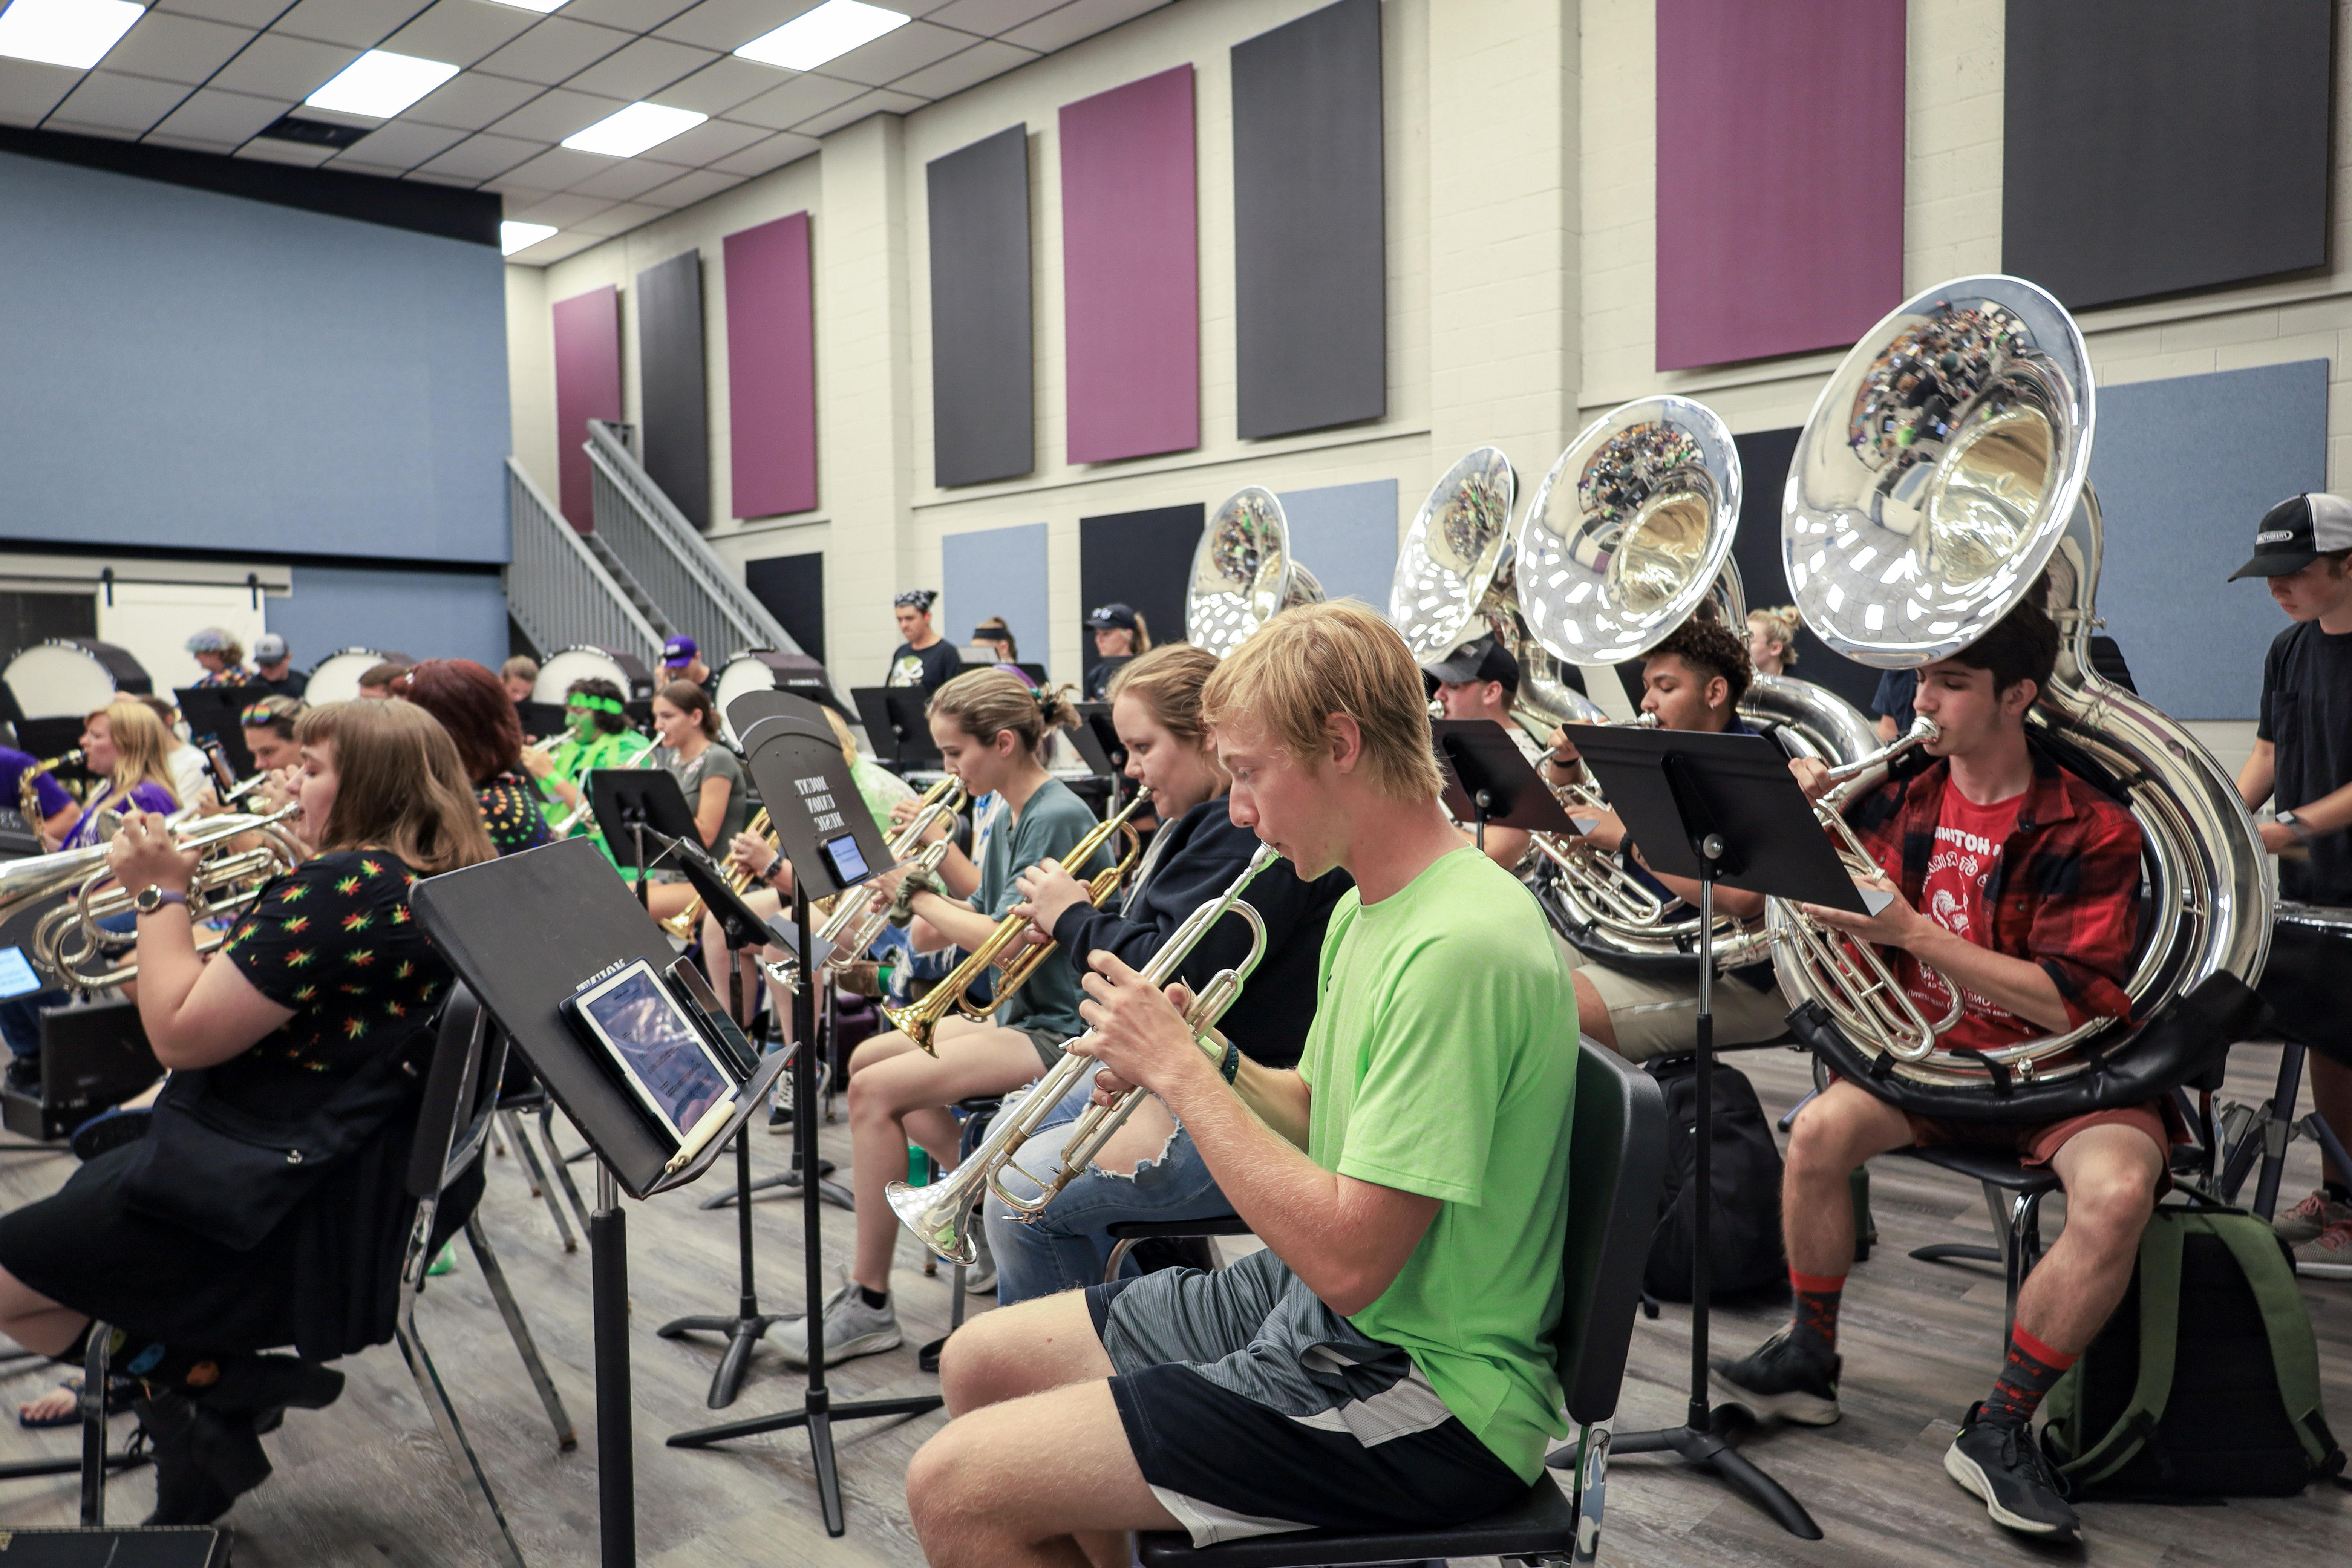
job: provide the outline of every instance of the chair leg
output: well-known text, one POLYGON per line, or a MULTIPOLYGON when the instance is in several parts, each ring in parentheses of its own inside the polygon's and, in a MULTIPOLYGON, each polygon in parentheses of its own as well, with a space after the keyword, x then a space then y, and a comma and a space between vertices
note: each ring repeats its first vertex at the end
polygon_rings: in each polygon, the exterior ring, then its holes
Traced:
POLYGON ((82 1435, 79 1523, 85 1528, 99 1528, 104 1525, 104 1496, 107 1464, 106 1396, 110 1372, 110 1327, 94 1320, 89 1325, 79 1411, 82 1435))
POLYGON ((515 1111, 500 1111, 498 1118, 506 1122, 510 1142, 518 1152, 520 1162, 529 1179, 533 1195, 545 1202, 567 1254, 578 1251, 577 1239, 542 1166, 538 1154, 522 1130, 515 1111))
POLYGON ((569 1452, 577 1447, 576 1430, 546 1369, 533 1338, 478 1215, 469 1218, 465 1228, 468 1242, 530 1379, 553 1427, 559 1451, 569 1452))
MULTIPOLYGON (((1917 1261, 1966 1261, 2006 1264, 2010 1253, 2005 1242, 2011 1226, 2011 1217, 2003 1205, 2000 1188, 1989 1182, 1979 1184, 1995 1237, 2003 1243, 1998 1246, 1958 1243, 1931 1244, 1913 1249, 1908 1256, 1917 1261)), ((2013 1302, 2015 1286, 2012 1281, 2011 1297, 2013 1302)))
POLYGON ((1579 1434, 1577 1471, 1570 1496, 1575 1513, 1575 1541, 1572 1563, 1581 1568, 1588 1568, 1597 1561, 1597 1549, 1603 1521, 1606 1468, 1613 1433, 1613 1417, 1583 1426, 1579 1434))
POLYGON ((572 1214, 583 1232, 589 1229, 589 1210, 570 1172, 571 1161, 561 1152, 556 1142, 553 1130, 554 1107, 551 1100, 541 1104, 539 1114, 540 1134, 553 1172, 562 1189, 572 1214))
POLYGON ((2039 1215, 2044 1193, 2039 1190, 2017 1193, 2011 1203, 2010 1223, 2003 1233, 2006 1294, 2004 1341, 2014 1331, 2018 1299, 2026 1278, 2039 1262, 2042 1247, 2039 1228, 2039 1215))
POLYGON ((1127 1258, 1136 1245, 1134 1238, 1121 1238, 1115 1242, 1108 1259, 1103 1280, 1108 1284, 1117 1279, 1127 1258))
POLYGON ((461 1489, 468 1490, 494 1526, 490 1551, 503 1568, 525 1568, 524 1562, 478 1458, 465 1435, 442 1379, 414 1324, 412 1295, 404 1301, 395 1337, 457 1475, 461 1489))

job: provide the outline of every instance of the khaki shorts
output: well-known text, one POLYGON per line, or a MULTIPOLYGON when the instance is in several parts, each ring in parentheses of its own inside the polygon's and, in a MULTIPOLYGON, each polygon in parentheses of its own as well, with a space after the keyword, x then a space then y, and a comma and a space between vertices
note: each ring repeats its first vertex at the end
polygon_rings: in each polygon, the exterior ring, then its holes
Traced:
MULTIPOLYGON (((1636 1063, 1693 1050, 1699 989, 1696 973, 1685 978, 1638 975, 1588 960, 1578 972, 1591 984, 1607 1007, 1622 1057, 1636 1063)), ((1736 977, 1721 976, 1713 987, 1713 1040, 1717 1047, 1759 1044, 1787 1033, 1788 1005, 1776 985, 1760 990, 1736 977)))

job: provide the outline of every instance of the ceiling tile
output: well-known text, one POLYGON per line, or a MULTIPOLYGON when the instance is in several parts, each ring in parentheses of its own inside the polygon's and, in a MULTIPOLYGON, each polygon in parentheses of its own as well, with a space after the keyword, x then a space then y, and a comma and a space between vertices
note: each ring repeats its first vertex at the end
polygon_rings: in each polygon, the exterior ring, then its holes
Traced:
POLYGON ((261 161, 312 167, 323 163, 337 152, 334 148, 256 137, 236 150, 236 156, 261 161))
POLYGON ((759 97, 738 105, 729 111, 729 119, 777 130, 788 128, 814 115, 861 95, 859 86, 814 73, 794 77, 759 97))
POLYGON ((508 137, 475 134, 423 164, 419 172, 475 181, 488 179, 514 168, 544 150, 546 143, 508 137))
POLYGON ((723 58, 705 49, 656 38, 640 37, 566 81, 565 86, 580 91, 607 94, 627 101, 659 98, 661 102, 670 102, 662 90, 723 58))
POLYGON ((743 183, 745 176, 724 174, 715 170, 704 169, 691 172, 642 195, 638 199, 648 205, 676 208, 689 205, 743 183))
POLYGON ((608 161, 608 167, 572 184, 570 191, 623 201, 634 199, 646 191, 677 178, 678 171, 674 167, 637 159, 608 161))
POLYGON ((508 263, 538 267, 551 264, 602 243, 601 237, 566 231, 551 237, 526 249, 505 258, 508 263))
POLYGON ((898 78, 937 62, 971 46, 973 40, 970 35, 919 21, 908 23, 857 48, 824 63, 824 69, 827 75, 872 86, 895 82, 898 78))
POLYGON ((864 94, 837 108, 803 122, 793 128, 805 135, 821 137, 877 113, 904 114, 924 106, 926 100, 887 89, 877 89, 864 94))
POLYGON ((823 0, 704 0, 656 29, 658 36, 718 50, 730 51, 815 7, 823 0))
POLYGON ((285 0, 159 0, 158 9, 165 12, 190 16, 257 28, 265 27, 286 9, 285 0))
POLYGON ((1036 18, 1066 4, 1068 0, 950 0, 927 15, 929 21, 980 35, 993 36, 1036 18))
POLYGON ((627 107, 625 100, 593 96, 564 89, 551 89, 488 128, 499 134, 548 143, 556 142, 627 107))
POLYGON ((209 77, 257 35, 250 29, 157 11, 141 17, 102 61, 110 69, 191 85, 204 83, 209 77))
POLYGON ((761 174, 819 151, 822 144, 814 138, 789 132, 775 135, 738 153, 719 161, 711 166, 719 171, 751 176, 761 174))
POLYGON ((1003 34, 1005 41, 1046 52, 1063 47, 1164 5, 1171 0, 1073 0, 1070 4, 1034 22, 1003 34))
POLYGON ((234 151, 235 143, 220 142, 209 139, 173 135, 156 131, 140 139, 142 144, 161 146, 225 154, 234 151))
POLYGON ((509 114, 543 91, 538 85, 468 71, 458 75, 403 113, 402 120, 468 130, 478 130, 509 114))
POLYGON ((663 89, 660 100, 664 104, 717 115, 778 85, 780 74, 775 68, 729 55, 720 57, 695 74, 663 89))
POLYGON ((186 85, 94 69, 54 111, 47 124, 47 129, 140 133, 147 131, 173 110, 191 90, 186 85))
POLYGON ((1041 58, 1037 53, 990 39, 919 71, 913 72, 891 84, 893 89, 933 100, 943 98, 1041 58))
POLYGON ((347 150, 338 161, 404 170, 417 166, 450 149, 465 138, 466 132, 396 120, 383 124, 347 150))
POLYGON ((384 41, 382 47, 394 51, 465 67, 472 64, 535 25, 540 18, 529 11, 478 0, 441 0, 384 41))
POLYGON ((504 216, 510 220, 553 225, 559 228, 567 227, 614 205, 605 199, 571 193, 524 198, 520 204, 512 194, 506 197, 504 216))
POLYGON ((206 83, 207 87, 299 101, 346 68, 362 51, 350 46, 322 43, 268 33, 261 36, 206 83))
POLYGON ((0 57, 0 123, 26 126, 36 125, 79 84, 83 72, 79 69, 0 57))
POLYGON ((752 145, 767 137, 767 130, 724 120, 710 120, 665 142, 643 155, 646 160, 686 168, 698 168, 752 145))
POLYGON ((520 187, 562 191, 612 166, 614 161, 603 155, 556 147, 549 149, 529 162, 507 171, 504 182, 520 187))
POLYGON ((288 105, 278 98, 259 98, 208 87, 197 89, 184 104, 158 125, 157 130, 171 134, 236 144, 243 142, 284 113, 288 105))
POLYGON ((489 73, 548 84, 558 83, 631 41, 628 35, 615 30, 550 16, 479 62, 480 68, 489 73))
POLYGON ((569 19, 607 26, 635 33, 646 33, 694 5, 694 0, 570 0, 562 12, 569 19))
POLYGON ((475 189, 480 184, 479 181, 466 177, 428 173, 419 169, 402 177, 407 180, 452 188, 475 189))
POLYGON ((573 225, 573 232, 609 237, 668 216, 668 209, 635 203, 622 203, 573 225))
POLYGON ((364 48, 373 47, 422 11, 426 0, 300 0, 270 26, 271 33, 364 48))

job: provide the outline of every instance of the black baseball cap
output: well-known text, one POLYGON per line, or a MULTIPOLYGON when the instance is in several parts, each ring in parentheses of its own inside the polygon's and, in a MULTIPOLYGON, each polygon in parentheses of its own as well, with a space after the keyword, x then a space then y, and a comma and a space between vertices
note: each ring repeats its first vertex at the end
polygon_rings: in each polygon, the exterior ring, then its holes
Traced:
POLYGON ((1424 663, 1421 668, 1431 677, 1443 684, 1460 684, 1492 681, 1501 682, 1507 691, 1517 692, 1520 679, 1519 667, 1511 653, 1490 632, 1457 647, 1442 662, 1424 663))
POLYGON ((1086 620, 1086 626, 1094 629, 1118 629, 1136 630, 1138 626, 1135 610, 1124 603, 1113 602, 1097 607, 1091 611, 1086 620))
POLYGON ((2251 576, 2273 577, 2294 574, 2322 554, 2352 548, 2352 500, 2323 492, 2309 492, 2283 500, 2265 513, 2257 527, 2254 555, 2229 578, 2233 581, 2251 576))

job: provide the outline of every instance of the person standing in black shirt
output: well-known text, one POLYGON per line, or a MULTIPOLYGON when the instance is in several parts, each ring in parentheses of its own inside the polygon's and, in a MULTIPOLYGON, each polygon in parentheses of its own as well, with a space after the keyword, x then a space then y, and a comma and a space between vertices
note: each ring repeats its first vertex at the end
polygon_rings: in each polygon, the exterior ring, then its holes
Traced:
MULTIPOLYGON (((2251 809, 2274 799, 2275 816, 2261 828, 2265 847, 2280 857, 2280 890, 2286 900, 2336 908, 2352 907, 2352 500, 2313 492, 2282 501, 2258 525, 2255 553, 2231 579, 2261 576, 2293 625, 2278 635, 2267 655, 2255 748, 2238 778, 2241 795, 2251 809)), ((2352 1263, 2352 1174, 2327 1163, 2323 1186, 2275 1220, 2275 1228, 2304 1261, 2352 1263)), ((2352 1024, 2329 1039, 2306 1039, 2312 1095, 2316 1110, 2342 1140, 2352 1143, 2352 1024)))
POLYGON ((904 639, 895 651, 884 685, 888 688, 919 689, 926 699, 961 672, 961 654, 932 627, 931 608, 939 595, 933 590, 919 589, 898 594, 894 602, 896 621, 904 639))
POLYGON ((300 700, 307 690, 308 675, 290 668, 290 647, 284 637, 275 633, 267 633, 257 638, 253 650, 256 670, 253 684, 266 689, 269 694, 300 700))

